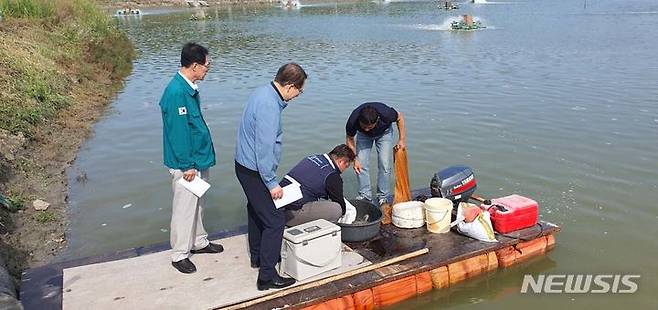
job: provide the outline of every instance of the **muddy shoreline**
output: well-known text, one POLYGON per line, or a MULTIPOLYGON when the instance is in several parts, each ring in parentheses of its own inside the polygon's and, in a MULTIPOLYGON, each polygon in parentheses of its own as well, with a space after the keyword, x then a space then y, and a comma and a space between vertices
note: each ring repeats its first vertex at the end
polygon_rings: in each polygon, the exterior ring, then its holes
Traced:
POLYGON ((14 2, 8 2, 3 9, 3 18, 0 22, 0 89, 0 110, 3 114, 0 124, 0 193, 3 204, 0 208, 0 261, 4 260, 14 285, 18 290, 22 271, 48 263, 66 247, 67 209, 67 194, 68 188, 66 170, 74 160, 81 145, 90 134, 93 125, 103 114, 125 78, 131 72, 135 51, 127 36, 116 28, 112 20, 92 1, 40 1, 24 0, 25 8, 14 2), (32 203, 38 199, 48 203, 35 208, 32 203))
MULTIPOLYGON (((56 118, 39 127, 33 141, 27 142, 11 164, 11 168, 2 172, 9 179, 3 186, 11 192, 27 193, 24 208, 15 213, 6 213, 10 220, 0 242, 0 250, 6 254, 6 266, 9 273, 18 281, 23 270, 51 262, 66 246, 66 230, 68 222, 67 209, 68 184, 66 170, 72 164, 81 145, 91 133, 92 126, 103 115, 120 83, 108 79, 102 82, 104 90, 96 93, 84 92, 73 94, 78 100, 73 106, 60 112, 56 118), (49 202, 50 206, 47 211, 53 215, 49 221, 40 220, 32 204, 32 199, 39 199, 49 202)), ((16 282, 14 286, 18 287, 20 283, 16 282)))

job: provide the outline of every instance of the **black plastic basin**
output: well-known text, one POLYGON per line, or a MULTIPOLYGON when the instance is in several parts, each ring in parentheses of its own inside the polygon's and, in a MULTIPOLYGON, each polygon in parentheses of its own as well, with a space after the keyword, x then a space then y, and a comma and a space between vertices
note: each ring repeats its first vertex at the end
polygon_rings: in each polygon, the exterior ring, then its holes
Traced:
POLYGON ((365 241, 373 238, 378 235, 380 229, 380 225, 382 217, 382 212, 378 207, 370 202, 361 200, 349 200, 353 204, 357 211, 356 221, 352 224, 345 224, 337 223, 341 228, 341 239, 345 242, 356 242, 365 241), (368 220, 363 222, 363 218, 368 214, 368 220))

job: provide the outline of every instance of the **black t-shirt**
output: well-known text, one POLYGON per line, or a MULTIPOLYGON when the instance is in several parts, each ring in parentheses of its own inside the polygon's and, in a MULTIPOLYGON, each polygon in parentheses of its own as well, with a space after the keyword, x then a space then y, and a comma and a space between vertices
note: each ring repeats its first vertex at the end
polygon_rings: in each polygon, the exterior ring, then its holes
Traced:
POLYGON ((346 134, 349 136, 355 136, 358 131, 367 136, 376 137, 381 135, 390 127, 393 122, 397 121, 398 117, 398 112, 394 109, 380 102, 367 102, 354 109, 347 121, 346 126, 346 134), (358 118, 360 112, 365 106, 370 106, 374 108, 379 115, 379 119, 375 127, 371 130, 367 132, 364 132, 359 125, 358 118))

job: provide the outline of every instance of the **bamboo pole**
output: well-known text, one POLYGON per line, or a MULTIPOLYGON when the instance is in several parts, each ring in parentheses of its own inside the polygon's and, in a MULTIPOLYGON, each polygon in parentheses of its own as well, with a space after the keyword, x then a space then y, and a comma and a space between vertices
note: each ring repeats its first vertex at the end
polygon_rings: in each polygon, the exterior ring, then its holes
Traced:
POLYGON ((366 266, 344 273, 325 278, 309 283, 281 290, 275 293, 246 301, 236 304, 223 307, 219 310, 231 310, 249 307, 266 301, 284 296, 301 291, 313 288, 332 282, 353 276, 362 273, 366 272, 392 264, 411 258, 425 254, 429 252, 429 248, 423 248, 423 249, 386 260, 379 263, 366 266))

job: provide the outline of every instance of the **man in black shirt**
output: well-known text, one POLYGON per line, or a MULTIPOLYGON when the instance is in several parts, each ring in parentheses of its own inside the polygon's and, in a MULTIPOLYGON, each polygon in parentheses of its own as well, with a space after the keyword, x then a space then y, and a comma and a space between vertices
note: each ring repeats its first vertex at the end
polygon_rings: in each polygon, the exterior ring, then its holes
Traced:
POLYGON ((357 155, 354 165, 359 184, 359 189, 357 199, 371 200, 371 192, 369 168, 369 158, 373 143, 376 147, 378 158, 377 201, 380 205, 387 203, 387 199, 390 193, 391 157, 393 146, 393 134, 392 123, 396 121, 400 138, 394 148, 399 149, 405 149, 405 134, 404 119, 402 113, 380 102, 367 102, 353 110, 346 123, 346 143, 357 155))
POLYGON ((347 169, 355 159, 355 154, 346 144, 337 145, 330 153, 308 156, 293 167, 280 183, 282 187, 296 182, 301 186, 302 198, 286 206, 286 226, 294 226, 321 218, 335 223, 345 212, 346 208, 343 193, 343 182, 341 173, 347 169))

